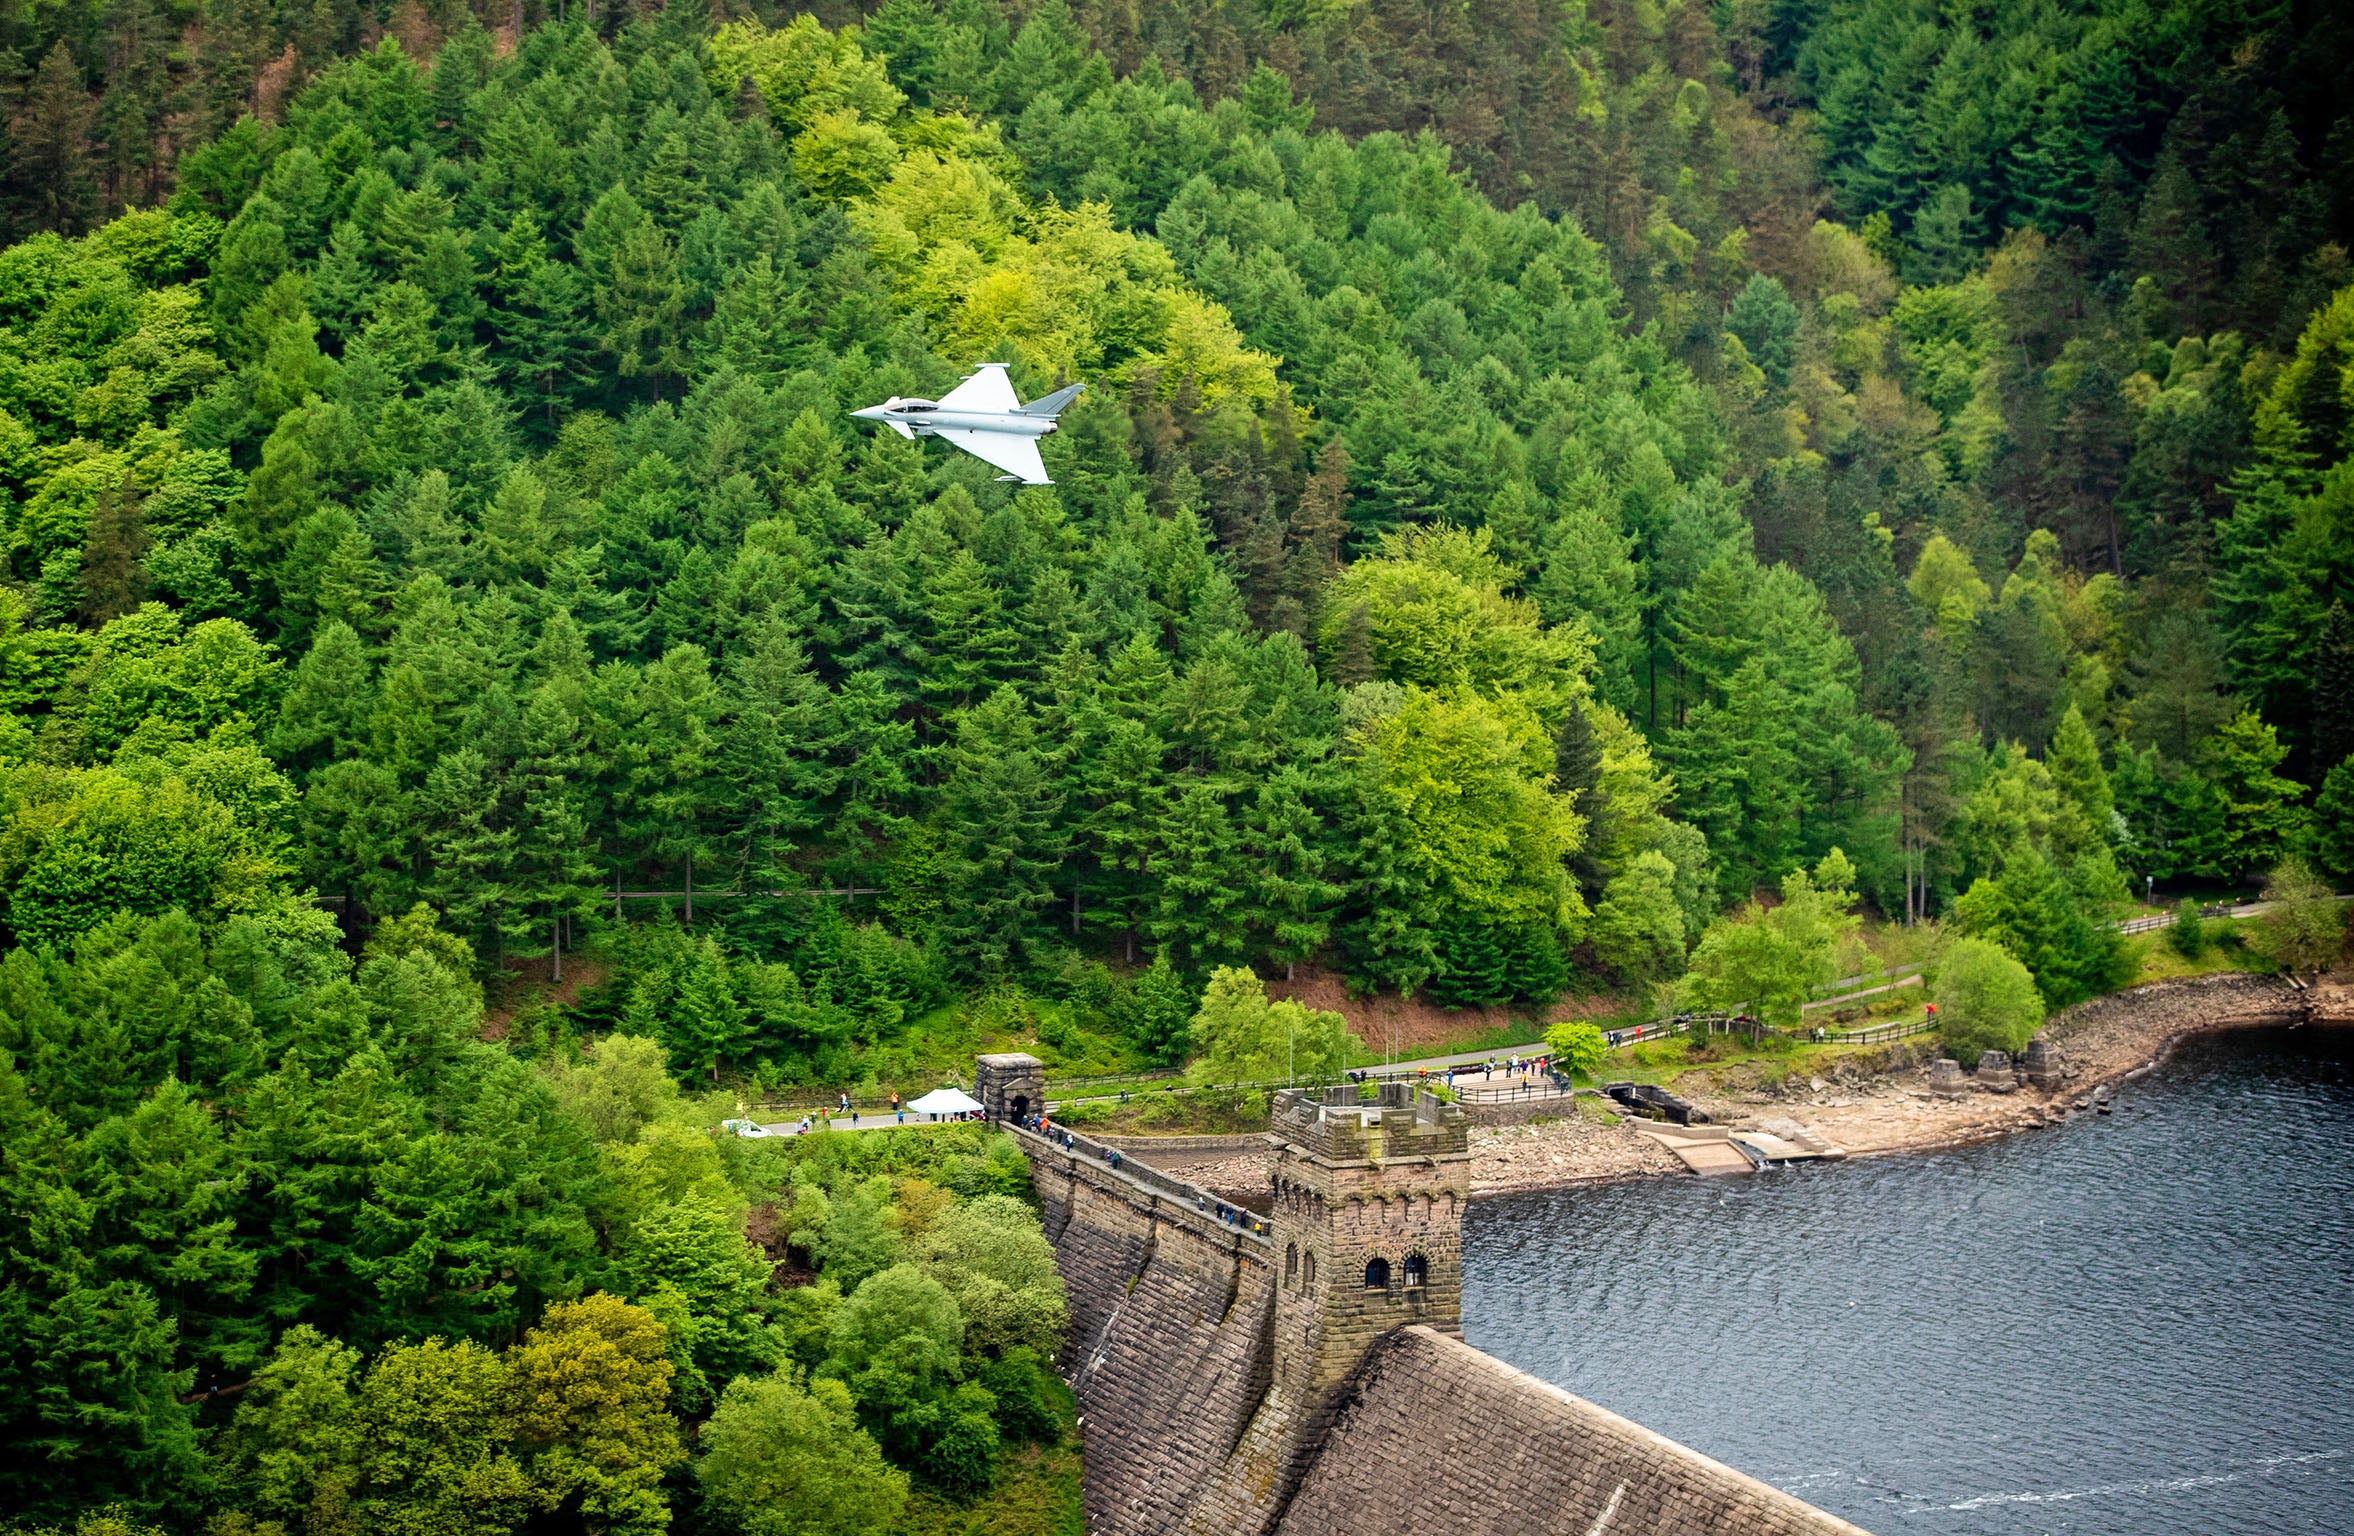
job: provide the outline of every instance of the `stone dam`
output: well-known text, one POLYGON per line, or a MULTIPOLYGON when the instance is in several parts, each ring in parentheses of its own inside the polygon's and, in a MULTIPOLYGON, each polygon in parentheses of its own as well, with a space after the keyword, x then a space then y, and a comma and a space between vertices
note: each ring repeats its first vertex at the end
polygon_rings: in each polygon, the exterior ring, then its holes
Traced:
POLYGON ((1468 1194, 1468 1127, 1457 1107, 1406 1085, 1383 1085, 1378 1103, 1358 1103, 1357 1089, 1279 1092, 1266 1145, 1271 1212, 1263 1219, 1085 1138, 1047 1139, 1018 1124, 1044 1101, 1042 1066, 1024 1054, 980 1058, 975 1093, 1024 1144, 1069 1296, 1072 1329, 1063 1368, 1077 1395, 1085 1454, 1084 1504, 1092 1536, 1351 1536, 1385 1529, 1448 1536, 1864 1536, 1858 1527, 1472 1349, 1460 1340, 1462 1217, 1468 1194))

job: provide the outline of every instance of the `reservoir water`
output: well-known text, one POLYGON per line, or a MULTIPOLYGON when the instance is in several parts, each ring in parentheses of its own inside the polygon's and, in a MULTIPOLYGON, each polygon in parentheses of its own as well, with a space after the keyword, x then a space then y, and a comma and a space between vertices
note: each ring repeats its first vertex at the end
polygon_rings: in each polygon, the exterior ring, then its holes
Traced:
POLYGON ((1772 1171, 1747 1179, 1659 1180, 1475 1202, 1465 1223, 1464 1337, 1494 1355, 1886 1536, 2012 1536, 2060 1532, 2128 1536, 2247 1536, 2354 1531, 2354 1053, 2347 1031, 2248 1032, 2194 1042, 2156 1071, 2121 1087, 2117 1112, 1962 1150, 1772 1171))

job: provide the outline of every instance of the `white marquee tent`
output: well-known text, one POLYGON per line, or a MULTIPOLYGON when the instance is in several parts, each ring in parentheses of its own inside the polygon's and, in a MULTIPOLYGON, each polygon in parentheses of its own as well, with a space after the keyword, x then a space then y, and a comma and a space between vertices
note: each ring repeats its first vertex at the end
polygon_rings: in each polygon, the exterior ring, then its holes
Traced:
POLYGON ((981 1111, 985 1106, 956 1087, 944 1087, 908 1103, 906 1107, 911 1112, 937 1117, 945 1115, 960 1115, 981 1111))

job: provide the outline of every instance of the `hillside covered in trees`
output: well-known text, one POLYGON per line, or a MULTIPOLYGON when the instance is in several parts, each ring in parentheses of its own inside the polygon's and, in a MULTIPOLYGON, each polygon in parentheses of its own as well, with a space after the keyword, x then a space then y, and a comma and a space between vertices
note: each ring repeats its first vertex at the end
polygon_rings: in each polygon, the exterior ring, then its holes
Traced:
POLYGON ((795 1478, 853 1479, 843 1530, 1052 1474, 1061 1419, 1039 1367, 1058 1342, 1047 1295, 1015 1308, 979 1279, 1032 1252, 1002 1152, 976 1140, 943 1165, 785 1164, 702 1129, 715 1103, 788 1085, 921 1087, 947 1018, 1011 1019, 1061 1063, 1174 1062, 1213 968, 1540 1010, 1570 987, 1791 1007, 1833 973, 1853 911, 1934 923, 2013 956, 2054 1007, 2118 984, 2119 942, 2104 924, 2151 887, 2248 885, 2297 861, 2354 876, 2354 37, 2330 8, 1997 3, 1965 15, 1914 0, 1353 5, 273 6, 265 0, 43 6, 0 18, 0 1382, 6 1507, 39 1520, 118 1505, 177 1531, 769 1529, 747 1513, 795 1478), (937 396, 981 360, 1010 363, 1024 397, 1086 382, 1019 488, 846 417, 890 394, 937 396), (534 1374, 600 1361, 606 1417, 566 1418, 534 1374), (852 1444, 855 1467, 750 1465, 791 1432, 852 1444), (507 1006, 527 983, 595 982, 567 1006, 507 1006), (1820 972, 1754 980, 1776 943, 1820 972))

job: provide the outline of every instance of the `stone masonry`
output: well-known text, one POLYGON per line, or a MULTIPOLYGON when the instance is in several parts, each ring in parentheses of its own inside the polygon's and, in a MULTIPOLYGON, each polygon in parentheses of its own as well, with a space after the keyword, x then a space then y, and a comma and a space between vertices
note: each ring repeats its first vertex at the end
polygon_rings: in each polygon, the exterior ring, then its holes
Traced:
MULTIPOLYGON (((1384 1085, 1378 1102, 1360 1102, 1355 1089, 1278 1093, 1265 1151, 1273 1208, 1265 1235, 1218 1214, 1215 1198, 1133 1161, 1114 1167, 1107 1149, 1020 1132, 1070 1299, 1071 1331, 1063 1364, 1078 1401, 1085 1452, 1084 1506, 1091 1536, 1347 1536, 1384 1528, 1427 1533, 1642 1533, 1670 1536, 1857 1536, 1856 1528, 1460 1344, 1461 1214, 1468 1195, 1468 1130, 1459 1110, 1407 1085, 1384 1085)), ((1023 1062, 979 1074, 982 1089, 1028 1077, 1023 1062)))
POLYGON ((1473 1536, 1650 1536, 1656 1533, 1722 1533, 1726 1536, 1864 1536, 1859 1528, 1430 1329, 1409 1327, 1385 1336, 1371 1351, 1277 1529, 1277 1536, 1351 1536, 1381 1530, 1473 1536))
POLYGON ((1022 1052, 979 1055, 976 1062, 974 1096, 983 1104, 992 1120, 1002 1123, 1017 1122, 1034 1113, 1042 1113, 1046 1107, 1043 1063, 1036 1057, 1022 1052))

